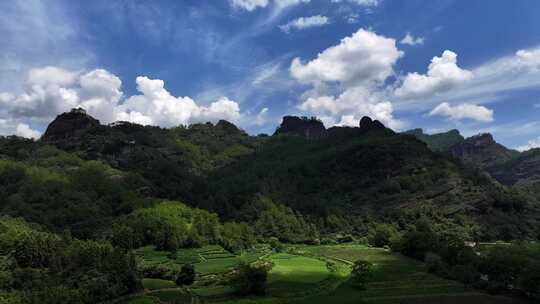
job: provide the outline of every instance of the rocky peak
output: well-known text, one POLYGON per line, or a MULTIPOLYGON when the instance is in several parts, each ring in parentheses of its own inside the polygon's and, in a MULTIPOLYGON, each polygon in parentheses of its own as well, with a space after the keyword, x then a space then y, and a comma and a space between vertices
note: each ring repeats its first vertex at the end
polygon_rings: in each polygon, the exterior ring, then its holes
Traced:
POLYGON ((237 126, 230 122, 225 120, 219 120, 215 126, 218 128, 223 130, 229 134, 231 134, 242 133, 242 132, 237 126))
POLYGON ((466 139, 467 144, 473 145, 476 146, 484 146, 491 145, 496 143, 493 137, 490 133, 482 133, 484 134, 479 134, 466 139))
POLYGON ((369 117, 368 116, 364 116, 360 121, 359 128, 360 126, 360 131, 367 131, 377 129, 385 129, 385 127, 381 122, 377 120, 373 120, 369 117))
POLYGON ((488 133, 481 134, 470 137, 454 145, 449 148, 449 152, 455 157, 460 159, 465 162, 470 163, 481 168, 485 168, 500 164, 510 160, 520 154, 517 151, 511 150, 499 144, 494 140, 492 135, 488 133))
POLYGON ((51 122, 42 138, 45 141, 59 141, 76 137, 84 131, 100 125, 100 121, 87 114, 85 110, 81 108, 75 108, 70 111, 60 114, 51 122))
POLYGON ((284 116, 281 124, 278 128, 274 134, 289 134, 302 136, 311 139, 321 138, 327 135, 326 129, 321 121, 313 117, 310 118, 306 117, 288 116, 284 116))

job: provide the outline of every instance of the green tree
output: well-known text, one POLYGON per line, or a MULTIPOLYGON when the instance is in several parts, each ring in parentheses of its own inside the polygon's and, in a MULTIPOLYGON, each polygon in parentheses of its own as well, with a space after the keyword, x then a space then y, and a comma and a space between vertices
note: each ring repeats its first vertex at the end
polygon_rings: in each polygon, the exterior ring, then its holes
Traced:
POLYGON ((262 295, 266 294, 267 287, 268 273, 272 267, 272 264, 269 262, 261 262, 249 264, 242 262, 236 269, 236 276, 235 281, 237 285, 238 289, 238 293, 242 295, 262 295))
POLYGON ((181 267, 181 271, 179 272, 175 281, 178 286, 190 285, 194 282, 195 278, 196 275, 194 266, 190 264, 186 264, 181 267))
POLYGON ((356 287, 360 289, 365 289, 367 283, 372 276, 372 264, 368 261, 362 260, 358 260, 354 263, 351 275, 351 283, 356 287))

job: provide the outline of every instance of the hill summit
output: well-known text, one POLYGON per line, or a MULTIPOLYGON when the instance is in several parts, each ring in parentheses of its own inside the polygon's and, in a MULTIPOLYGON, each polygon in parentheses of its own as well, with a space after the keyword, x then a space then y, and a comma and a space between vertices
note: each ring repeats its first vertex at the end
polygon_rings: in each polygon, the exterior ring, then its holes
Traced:
POLYGON ((51 122, 47 128, 45 133, 42 138, 43 141, 50 142, 60 141, 76 137, 87 130, 100 125, 100 121, 87 114, 85 110, 81 108, 75 108, 70 111, 60 114, 51 122))

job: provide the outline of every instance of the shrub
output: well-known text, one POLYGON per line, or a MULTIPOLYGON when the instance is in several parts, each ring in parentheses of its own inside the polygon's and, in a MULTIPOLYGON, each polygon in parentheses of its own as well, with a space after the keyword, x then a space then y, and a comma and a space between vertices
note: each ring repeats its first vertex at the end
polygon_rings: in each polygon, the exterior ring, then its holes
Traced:
POLYGON ((399 234, 397 230, 393 225, 385 224, 375 224, 370 231, 368 236, 368 240, 370 244, 376 247, 383 247, 386 245, 390 245, 395 239, 399 238, 399 234))
POLYGON ((189 264, 186 264, 182 266, 181 270, 177 275, 176 281, 175 281, 178 286, 190 285, 194 282, 195 278, 195 270, 193 265, 189 264))
POLYGON ((266 294, 268 273, 273 266, 271 262, 260 262, 249 264, 243 262, 239 264, 236 270, 236 276, 235 280, 238 288, 238 293, 242 295, 262 295, 266 294))
POLYGON ((360 289, 364 289, 366 288, 366 284, 371 276, 372 276, 372 265, 370 262, 363 260, 358 260, 354 263, 353 268, 351 274, 351 281, 354 286, 360 289))

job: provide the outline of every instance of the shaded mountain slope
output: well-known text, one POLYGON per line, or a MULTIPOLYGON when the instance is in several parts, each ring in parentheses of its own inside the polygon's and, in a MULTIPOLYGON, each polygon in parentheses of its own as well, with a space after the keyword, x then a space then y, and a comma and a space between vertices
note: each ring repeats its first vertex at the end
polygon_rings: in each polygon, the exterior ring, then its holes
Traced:
MULTIPOLYGON (((287 117, 275 136, 250 136, 226 121, 166 129, 120 122, 108 126, 81 124, 75 120, 64 120, 65 115, 61 115, 50 126, 55 137, 46 136, 38 142, 15 141, 19 144, 9 143, 15 139, 4 138, 0 142, 0 156, 8 159, 32 161, 32 151, 47 145, 54 145, 72 155, 83 159, 103 161, 113 170, 127 173, 138 183, 122 185, 139 196, 175 199, 194 206, 217 212, 225 220, 248 221, 265 236, 269 230, 287 239, 304 231, 306 239, 321 233, 346 232, 364 234, 368 226, 375 221, 393 222, 405 227, 422 215, 428 216, 441 225, 458 228, 471 237, 483 239, 511 239, 532 235, 537 226, 537 205, 534 196, 528 197, 494 183, 489 177, 443 154, 431 151, 426 144, 407 134, 397 134, 365 116, 358 127, 334 127, 327 129, 315 120, 287 117), (60 125, 65 130, 78 129, 65 135, 52 126, 60 125), (81 128, 65 128, 72 122, 81 128), (292 120, 294 127, 286 126, 292 120)), ((107 212, 107 216, 128 212, 135 206, 128 204, 126 211, 107 212)))
POLYGON ((518 156, 520 152, 513 150, 511 150, 496 142, 490 133, 486 133, 470 137, 450 147, 449 152, 455 157, 460 159, 465 162, 481 168, 486 168, 504 163, 518 156))
POLYGON ((458 130, 454 129, 446 132, 433 134, 427 134, 423 132, 423 129, 417 128, 404 132, 405 134, 409 134, 414 136, 418 139, 426 143, 431 150, 439 152, 443 152, 447 151, 452 146, 466 139, 460 134, 458 130))
POLYGON ((276 203, 286 205, 313 219, 324 232, 347 231, 359 232, 365 228, 364 223, 372 221, 394 221, 406 223, 413 221, 415 214, 429 213, 446 224, 467 227, 480 238, 507 237, 533 231, 537 218, 532 218, 522 221, 519 214, 526 210, 537 210, 520 197, 493 183, 488 177, 451 160, 443 155, 430 151, 425 144, 408 135, 396 134, 388 129, 363 130, 359 128, 332 128, 326 131, 334 135, 314 141, 301 136, 274 136, 258 151, 215 171, 211 176, 203 198, 198 200, 204 208, 214 210, 226 218, 249 220, 257 217, 257 196, 268 197, 276 203))

